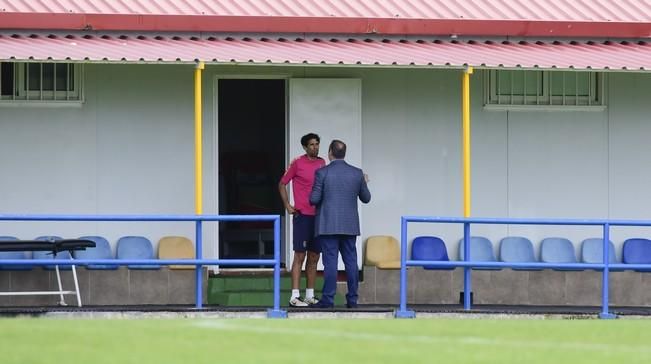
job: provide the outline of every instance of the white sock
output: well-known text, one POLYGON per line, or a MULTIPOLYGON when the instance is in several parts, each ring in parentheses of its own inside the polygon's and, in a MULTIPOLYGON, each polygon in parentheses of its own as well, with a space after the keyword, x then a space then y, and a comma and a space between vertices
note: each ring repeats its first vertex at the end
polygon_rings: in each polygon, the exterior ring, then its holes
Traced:
POLYGON ((300 294, 299 289, 292 289, 291 298, 296 298, 300 297, 300 294))
POLYGON ((308 288, 307 290, 306 288, 306 294, 305 298, 308 299, 314 297, 314 289, 312 289, 308 288))

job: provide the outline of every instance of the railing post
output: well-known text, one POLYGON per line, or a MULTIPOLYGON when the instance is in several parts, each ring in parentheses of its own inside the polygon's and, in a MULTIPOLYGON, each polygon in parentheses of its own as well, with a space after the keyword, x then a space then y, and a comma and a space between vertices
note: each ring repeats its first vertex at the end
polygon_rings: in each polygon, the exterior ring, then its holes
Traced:
POLYGON ((602 319, 613 319, 617 316, 609 312, 609 247, 609 223, 605 223, 603 226, 603 258, 604 268, 602 274, 602 311, 599 316, 602 319))
POLYGON ((269 309, 267 315, 268 318, 287 318, 287 311, 281 310, 280 307, 280 215, 274 221, 274 274, 273 281, 274 279, 273 309, 269 309))
MULTIPOLYGON (((464 310, 471 310, 471 267, 466 266, 464 269, 464 310)), ((470 223, 464 221, 464 257, 464 261, 471 261, 470 252, 470 223)))
MULTIPOLYGON (((203 301, 202 294, 202 265, 199 264, 195 266, 195 308, 200 309, 202 308, 203 301)), ((196 247, 195 249, 196 255, 196 259, 202 259, 202 222, 198 217, 196 221, 195 234, 196 247)))
POLYGON ((407 268, 406 264, 407 250, 407 221, 404 215, 401 219, 401 253, 400 260, 401 258, 400 271, 400 298, 399 309, 395 313, 396 318, 415 318, 415 312, 413 311, 407 310, 406 306, 407 296, 407 268))

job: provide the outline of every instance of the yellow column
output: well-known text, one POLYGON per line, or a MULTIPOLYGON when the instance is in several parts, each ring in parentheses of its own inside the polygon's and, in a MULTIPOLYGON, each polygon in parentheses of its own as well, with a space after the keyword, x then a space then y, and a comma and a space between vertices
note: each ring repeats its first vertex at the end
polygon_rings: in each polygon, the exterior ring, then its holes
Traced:
POLYGON ((462 79, 462 148, 463 170, 463 209, 464 217, 470 217, 471 211, 471 187, 470 180, 471 176, 470 161, 470 76, 473 72, 473 67, 469 67, 463 72, 462 79))
POLYGON ((195 213, 198 215, 202 214, 202 72, 204 68, 204 62, 198 62, 196 66, 194 75, 195 107, 194 113, 195 115, 195 213))

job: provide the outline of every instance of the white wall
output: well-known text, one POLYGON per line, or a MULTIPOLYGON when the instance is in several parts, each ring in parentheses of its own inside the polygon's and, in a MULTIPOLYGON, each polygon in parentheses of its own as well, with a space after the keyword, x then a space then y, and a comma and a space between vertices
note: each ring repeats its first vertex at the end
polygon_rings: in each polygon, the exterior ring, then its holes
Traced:
MULTIPOLYGON (((64 108, 58 107, 0 107, 0 164, 4 172, 0 182, 1 213, 86 214, 194 214, 194 173, 193 80, 191 67, 161 66, 87 65, 85 69, 86 101, 81 107, 64 108)), ((182 235, 194 238, 194 225, 188 222, 70 223, 5 222, 0 224, 0 233, 26 239, 46 234, 68 237, 100 234, 113 243, 122 235, 145 235, 155 244, 163 235, 182 235)), ((205 163, 212 163, 209 155, 205 163)))
MULTIPOLYGON (((651 172, 648 167, 651 154, 651 144, 648 139, 651 134, 651 103, 649 97, 651 93, 651 74, 630 74, 620 74, 610 79, 608 118, 609 124, 609 158, 608 162, 609 174, 609 184, 608 188, 609 202, 609 217, 615 219, 641 219, 650 220, 649 207, 651 203, 651 172)), ((651 228, 614 228, 613 241, 616 245, 621 243, 623 239, 630 237, 651 237, 651 228)))
MULTIPOLYGON (((605 111, 582 112, 556 111, 488 111, 483 109, 482 72, 476 72, 471 78, 472 160, 472 217, 588 218, 612 218, 645 219, 646 206, 651 200, 649 189, 651 174, 642 167, 651 151, 651 144, 643 142, 651 125, 646 123, 651 107, 645 99, 651 89, 651 76, 647 74, 609 74, 608 106, 605 111)), ((363 167, 371 177, 372 204, 364 207, 364 235, 388 234, 400 237, 400 215, 462 216, 461 159, 460 71, 390 70, 347 70, 307 69, 304 77, 360 77, 363 83, 363 167)), ((578 255, 581 240, 602 234, 601 228, 595 227, 473 225, 472 234, 488 236, 494 242, 496 253, 498 240, 507 235, 523 235, 529 237, 537 248, 541 239, 550 236, 562 236, 573 240, 578 255)), ((461 225, 411 224, 410 237, 423 234, 439 235, 445 240, 451 257, 458 257, 457 243, 462 234, 461 225)), ((622 240, 634 236, 651 236, 651 228, 611 228, 612 239, 620 252, 622 240)))
MULTIPOLYGON (((86 103, 80 108, 0 108, 0 213, 194 213, 193 118, 193 67, 187 66, 137 65, 86 65, 86 103)), ((651 132, 650 74, 609 74, 608 107, 604 112, 521 112, 485 111, 482 106, 481 71, 472 75, 472 216, 494 217, 575 218, 618 218, 645 219, 651 197, 651 173, 645 167, 651 148, 646 139, 651 132)), ((215 213, 215 139, 213 82, 215 74, 269 74, 302 77, 360 78, 362 82, 362 166, 371 178, 372 203, 363 206, 363 237, 379 234, 400 235, 400 215, 462 216, 460 130, 460 71, 443 70, 410 70, 335 68, 265 67, 206 67, 204 81, 204 213, 215 213)), ((156 240, 161 236, 174 233, 193 237, 194 229, 191 223, 82 223, 0 223, 0 233, 28 238, 43 234, 78 235, 96 233, 115 239, 121 235, 139 233, 156 240)), ((488 236, 495 244, 502 236, 523 234, 536 243, 545 236, 558 235, 572 239, 578 251, 579 240, 602 233, 598 228, 498 226, 474 226, 473 234, 488 236)), ((409 235, 435 234, 447 241, 451 258, 457 258, 457 241, 463 233, 460 225, 413 224, 409 235)), ((649 228, 613 229, 613 242, 619 247, 626 236, 651 236, 649 228)), ((212 240, 203 248, 210 255, 212 240)))

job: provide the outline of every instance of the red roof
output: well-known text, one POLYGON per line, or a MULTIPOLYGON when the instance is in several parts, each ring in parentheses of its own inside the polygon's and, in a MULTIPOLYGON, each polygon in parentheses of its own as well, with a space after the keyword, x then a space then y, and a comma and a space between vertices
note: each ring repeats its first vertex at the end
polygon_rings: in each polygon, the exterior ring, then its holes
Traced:
POLYGON ((593 0, 587 1, 565 0, 361 0, 139 0, 104 1, 94 0, 50 0, 28 1, 0 0, 0 29, 22 29, 172 31, 249 32, 282 33, 310 33, 472 35, 505 35, 550 37, 619 37, 642 38, 651 37, 651 2, 644 0, 593 0))
POLYGON ((90 0, 46 0, 32 1, 0 0, 0 11, 12 13, 80 14, 195 15, 224 16, 283 17, 323 17, 368 18, 432 19, 517 20, 570 21, 643 22, 651 22, 651 2, 643 0, 593 0, 587 1, 565 0, 367 0, 164 0, 132 0, 112 1, 90 0))
POLYGON ((532 68, 638 70, 651 70, 651 42, 606 41, 602 42, 583 41, 559 42, 501 42, 470 40, 432 40, 317 38, 280 38, 204 37, 148 35, 94 35, 81 33, 64 35, 32 34, 0 34, 0 60, 27 61, 31 60, 52 61, 159 63, 192 63, 198 60, 215 64, 310 65, 339 65, 403 67, 460 68, 466 65, 490 68, 532 68))

